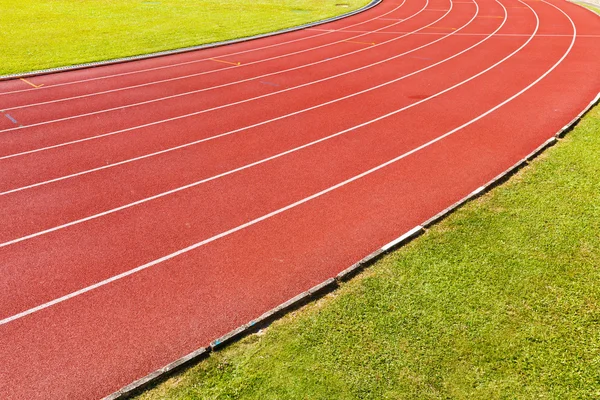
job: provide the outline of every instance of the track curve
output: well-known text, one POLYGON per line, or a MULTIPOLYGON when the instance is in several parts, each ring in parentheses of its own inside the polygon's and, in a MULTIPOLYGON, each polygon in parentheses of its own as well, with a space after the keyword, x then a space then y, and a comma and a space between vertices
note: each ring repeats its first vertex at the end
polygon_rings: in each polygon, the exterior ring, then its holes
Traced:
POLYGON ((219 48, 33 78, 37 90, 18 80, 0 83, 0 208, 3 220, 0 237, 0 391, 10 398, 100 398, 192 351, 330 277, 455 203, 531 153, 577 115, 600 92, 600 77, 595 73, 600 55, 600 19, 582 8, 559 0, 407 0, 400 2, 385 0, 381 5, 349 18, 315 28, 219 48))

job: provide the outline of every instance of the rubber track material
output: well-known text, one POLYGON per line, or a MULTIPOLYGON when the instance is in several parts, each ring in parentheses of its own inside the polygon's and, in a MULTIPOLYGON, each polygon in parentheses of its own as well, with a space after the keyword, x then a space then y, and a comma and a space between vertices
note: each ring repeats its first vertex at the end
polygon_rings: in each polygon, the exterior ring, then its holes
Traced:
POLYGON ((251 36, 200 45, 145 54, 101 61, 78 64, 20 73, 5 75, 0 76, 0 81, 14 79, 25 78, 62 72, 124 63, 127 62, 136 61, 178 54, 234 44, 268 37, 318 26, 352 16, 365 11, 379 4, 383 0, 372 0, 371 2, 356 10, 333 17, 280 30, 251 36))
POLYGON ((0 82, 0 360, 0 391, 3 399, 75 398, 79 399, 124 398, 333 289, 390 250, 415 237, 456 208, 504 180, 561 137, 598 98, 600 83, 596 61, 600 59, 600 18, 588 10, 562 0, 383 0, 378 6, 326 24, 249 41, 154 58, 0 82))

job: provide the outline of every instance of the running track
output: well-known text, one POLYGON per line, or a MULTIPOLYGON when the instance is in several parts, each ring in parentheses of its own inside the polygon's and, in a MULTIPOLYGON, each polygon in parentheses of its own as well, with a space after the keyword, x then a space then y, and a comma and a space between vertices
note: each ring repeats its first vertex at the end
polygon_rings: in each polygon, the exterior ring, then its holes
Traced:
POLYGON ((382 4, 358 15, 314 28, 224 47, 28 79, 36 88, 21 80, 0 82, 0 391, 2 399, 97 399, 187 354, 332 276, 456 202, 530 153, 578 114, 600 92, 600 19, 591 12, 561 0, 385 0, 382 4))

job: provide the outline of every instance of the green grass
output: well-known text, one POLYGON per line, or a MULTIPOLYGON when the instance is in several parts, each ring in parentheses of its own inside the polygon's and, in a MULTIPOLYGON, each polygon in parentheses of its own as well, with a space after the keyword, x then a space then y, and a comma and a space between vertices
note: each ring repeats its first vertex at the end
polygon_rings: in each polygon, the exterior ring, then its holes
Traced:
POLYGON ((593 6, 589 4, 581 3, 577 3, 591 10, 596 12, 596 13, 600 14, 600 8, 598 7, 593 6))
POLYGON ((260 335, 252 335, 225 349, 142 395, 141 399, 515 399, 600 399, 600 178, 600 106, 595 107, 572 133, 503 185, 462 208, 409 245, 389 255, 332 294, 272 324, 260 335))
POLYGON ((344 13, 367 4, 368 0, 154 0, 0 0, 0 75, 116 58, 190 46, 259 34, 318 20, 344 13), (347 3, 348 7, 336 6, 347 3))

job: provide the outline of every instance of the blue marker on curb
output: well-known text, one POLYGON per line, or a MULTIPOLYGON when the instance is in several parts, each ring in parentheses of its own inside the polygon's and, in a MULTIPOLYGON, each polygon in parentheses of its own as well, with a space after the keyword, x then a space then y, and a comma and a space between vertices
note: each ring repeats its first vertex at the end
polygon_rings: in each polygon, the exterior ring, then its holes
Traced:
POLYGON ((18 124, 18 121, 8 114, 4 114, 9 120, 15 124, 18 124))

